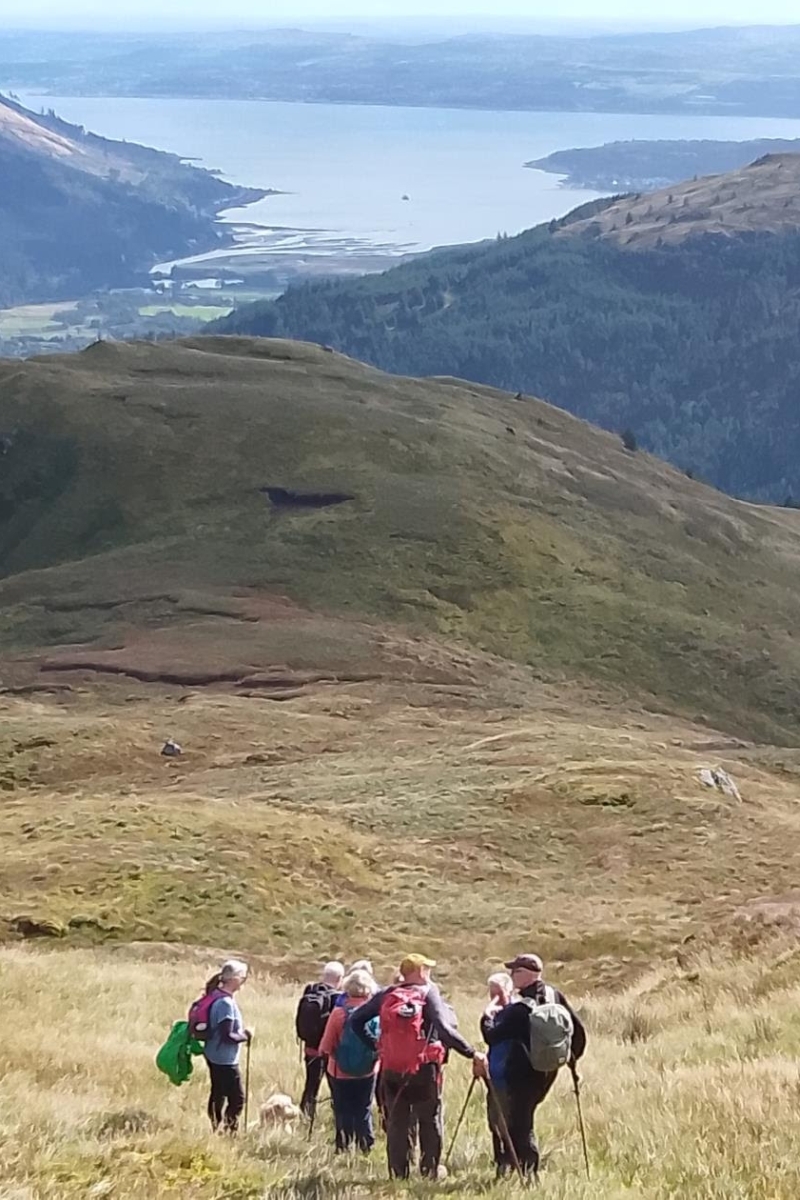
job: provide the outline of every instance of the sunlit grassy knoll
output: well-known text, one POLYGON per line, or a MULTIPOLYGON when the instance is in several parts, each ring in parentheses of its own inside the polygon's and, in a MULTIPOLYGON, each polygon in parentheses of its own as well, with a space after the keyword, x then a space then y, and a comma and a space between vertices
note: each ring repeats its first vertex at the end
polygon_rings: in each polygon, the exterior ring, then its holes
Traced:
MULTIPOLYGON (((0 1133, 4 1150, 0 1175, 7 1197, 68 1200, 84 1196, 228 1198, 350 1198, 406 1194, 406 1189, 386 1185, 382 1140, 370 1161, 333 1158, 327 1105, 310 1142, 305 1127, 292 1135, 263 1135, 253 1128, 236 1145, 208 1135, 204 1118, 205 1068, 201 1061, 191 1083, 178 1091, 156 1073, 152 1060, 154 1051, 213 963, 137 961, 124 951, 41 953, 10 947, 0 951, 0 1001, 14 1032, 0 1041, 0 1133)), ((584 1067, 583 1098, 593 1173, 591 1185, 585 1181, 569 1080, 561 1078, 538 1123, 545 1160, 541 1193, 556 1200, 697 1197, 719 1200, 794 1200, 800 1190, 798 1056, 800 1045, 800 951, 774 945, 755 959, 696 959, 684 973, 665 963, 622 994, 608 997, 598 988, 580 999, 592 1041, 584 1067)), ((259 1098, 279 1089, 297 1095, 301 1074, 292 1030, 293 991, 257 974, 241 997, 243 1008, 258 1032, 253 1054, 251 1126, 259 1098)), ((408 1194, 521 1195, 514 1182, 493 1186, 482 1100, 474 1097, 456 1148, 450 1179, 438 1188, 414 1182, 408 1194)), ((466 967, 446 984, 466 1031, 474 1033, 481 1000, 481 974, 466 967)), ((446 1126, 451 1134, 468 1086, 469 1068, 459 1059, 447 1069, 446 1126)))

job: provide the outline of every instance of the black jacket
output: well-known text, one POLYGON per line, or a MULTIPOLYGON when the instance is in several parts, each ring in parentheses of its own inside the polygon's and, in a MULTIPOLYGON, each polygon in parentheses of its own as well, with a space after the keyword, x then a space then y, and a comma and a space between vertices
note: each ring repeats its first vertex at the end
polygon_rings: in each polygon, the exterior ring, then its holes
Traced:
MULTIPOLYGON (((518 1000, 491 1016, 484 1015, 481 1020, 482 1035, 490 1049, 509 1042, 503 1067, 509 1085, 528 1082, 542 1073, 533 1071, 527 1053, 530 1023, 530 1008, 518 1000)), ((566 1008, 573 1020, 572 1055, 577 1060, 584 1054, 586 1046, 586 1031, 580 1019, 560 991, 553 989, 556 1002, 566 1008)), ((543 1003, 545 996, 545 982, 541 980, 521 991, 521 996, 543 1003)))

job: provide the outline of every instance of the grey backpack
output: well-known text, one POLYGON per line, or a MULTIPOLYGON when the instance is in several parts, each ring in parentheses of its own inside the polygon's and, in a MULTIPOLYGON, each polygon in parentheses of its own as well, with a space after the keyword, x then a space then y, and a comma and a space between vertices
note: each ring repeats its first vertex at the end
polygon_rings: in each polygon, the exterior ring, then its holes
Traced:
POLYGON ((528 1055, 533 1071, 545 1073, 555 1072, 570 1060, 573 1029, 573 1022, 569 1011, 557 1001, 554 989, 546 984, 544 1000, 540 1003, 530 998, 523 998, 530 1011, 528 1055))

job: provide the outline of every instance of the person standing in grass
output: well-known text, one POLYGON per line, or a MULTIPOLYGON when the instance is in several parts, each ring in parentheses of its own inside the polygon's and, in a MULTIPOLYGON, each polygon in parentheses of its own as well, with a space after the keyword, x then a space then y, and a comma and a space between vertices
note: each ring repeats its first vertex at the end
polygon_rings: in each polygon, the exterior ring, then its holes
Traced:
POLYGON ((297 1007, 295 1022, 297 1038, 302 1042, 305 1067, 305 1084, 300 1103, 300 1107, 305 1116, 313 1120, 320 1088, 325 1071, 325 1060, 319 1049, 327 1023, 341 993, 342 981, 345 973, 343 964, 337 960, 326 963, 319 981, 306 985, 297 1007))
MULTIPOLYGON (((353 969, 343 982, 344 1003, 336 1005, 327 1022, 319 1050, 325 1060, 332 1099, 335 1123, 335 1147, 338 1154, 355 1144, 362 1153, 369 1153, 375 1142, 372 1113, 377 1067, 377 1054, 367 1047, 353 1032, 349 1023, 351 1014, 370 999, 376 991, 375 982, 370 972, 353 969)), ((371 1031, 377 1036, 377 1027, 371 1031)))
POLYGON ((474 1074, 482 1077, 486 1072, 486 1059, 460 1035, 449 1020, 438 990, 431 980, 431 970, 435 963, 424 955, 412 954, 405 957, 400 966, 401 982, 381 991, 357 1009, 350 1018, 352 1031, 372 1050, 379 1050, 383 1101, 387 1115, 387 1143, 389 1170, 393 1177, 404 1179, 409 1177, 414 1125, 418 1127, 421 1174, 434 1180, 439 1176, 442 1147, 442 1066, 447 1048, 472 1061, 474 1074), (376 1042, 368 1024, 377 1016, 380 1022, 380 1035, 376 1042))
POLYGON ((583 1055, 587 1043, 584 1026, 562 993, 544 983, 542 959, 537 955, 528 953, 519 955, 506 965, 519 998, 514 1000, 509 992, 497 989, 482 1017, 481 1030, 489 1049, 489 1075, 491 1082, 488 1113, 498 1174, 505 1174, 514 1168, 514 1154, 505 1143, 500 1116, 504 1122, 522 1172, 535 1175, 539 1165, 539 1153, 534 1134, 534 1117, 536 1109, 547 1096, 557 1076, 557 1070, 544 1072, 534 1069, 531 1060, 531 1012, 538 1006, 557 1005, 566 1010, 572 1022, 570 1049, 571 1065, 583 1055))
POLYGON ((222 1126, 230 1135, 237 1132, 241 1112, 244 1106, 244 1093, 239 1066, 241 1044, 250 1041, 251 1031, 245 1029, 241 1013, 235 998, 248 976, 247 964, 239 960, 230 960, 224 963, 219 973, 207 984, 207 990, 214 988, 217 994, 208 1012, 208 1033, 204 1047, 204 1055, 209 1067, 211 1086, 207 1112, 213 1128, 216 1132, 222 1126))

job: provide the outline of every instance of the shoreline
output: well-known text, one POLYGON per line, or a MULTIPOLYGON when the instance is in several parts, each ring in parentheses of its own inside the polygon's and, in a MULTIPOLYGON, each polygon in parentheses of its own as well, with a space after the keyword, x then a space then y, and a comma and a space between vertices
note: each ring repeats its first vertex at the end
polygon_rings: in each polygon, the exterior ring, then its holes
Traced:
MULTIPOLYGON (((253 95, 149 92, 142 90, 115 93, 62 89, 40 92, 22 86, 19 93, 35 99, 60 99, 182 101, 192 103, 209 102, 268 103, 315 107, 335 106, 340 107, 404 109, 425 112, 448 112, 509 113, 527 115, 577 115, 625 117, 728 119, 762 121, 800 121, 800 113, 774 112, 744 112, 722 105, 710 108, 684 106, 648 108, 612 107, 589 108, 577 105, 570 107, 518 107, 503 105, 450 104, 428 105, 396 101, 391 104, 355 99, 293 99, 263 95, 253 95)), ((0 84, 0 92, 16 91, 16 85, 0 84)))

